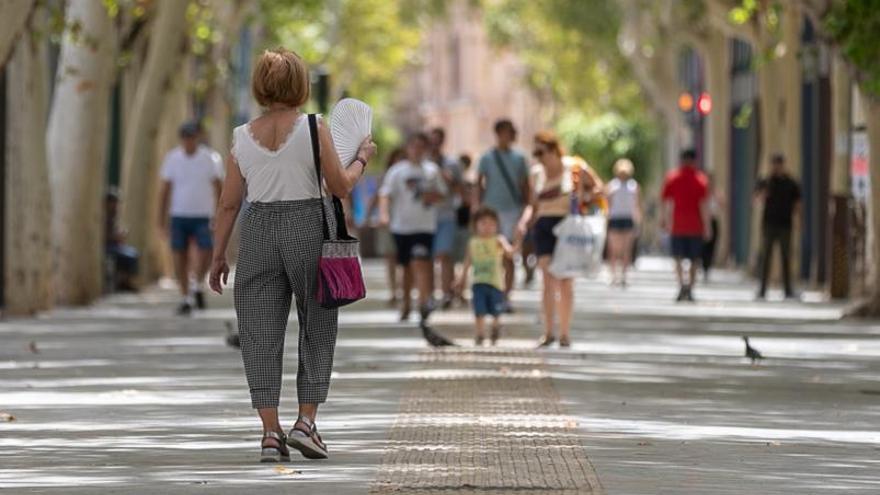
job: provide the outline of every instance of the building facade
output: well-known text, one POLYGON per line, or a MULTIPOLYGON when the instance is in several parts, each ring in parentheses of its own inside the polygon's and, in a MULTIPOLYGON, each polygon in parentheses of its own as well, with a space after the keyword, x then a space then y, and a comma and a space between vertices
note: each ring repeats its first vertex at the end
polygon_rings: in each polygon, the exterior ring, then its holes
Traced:
POLYGON ((415 62, 402 78, 395 109, 396 118, 405 132, 438 127, 445 128, 447 135, 447 152, 455 154, 466 153, 476 157, 494 143, 493 123, 500 118, 510 118, 520 131, 519 146, 526 149, 531 148, 531 136, 549 123, 553 104, 541 102, 536 93, 526 83, 526 68, 513 52, 492 46, 480 12, 465 1, 457 1, 451 5, 445 18, 433 21, 426 30, 415 62))

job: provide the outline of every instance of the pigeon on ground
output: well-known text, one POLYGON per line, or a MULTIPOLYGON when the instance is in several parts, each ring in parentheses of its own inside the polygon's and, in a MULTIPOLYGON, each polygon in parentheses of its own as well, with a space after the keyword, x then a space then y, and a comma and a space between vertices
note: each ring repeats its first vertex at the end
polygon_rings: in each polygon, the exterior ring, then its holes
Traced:
POLYGON ((225 324, 227 331, 226 343, 229 347, 240 348, 240 339, 239 334, 235 331, 231 322, 226 320, 225 324))
POLYGON ((753 366, 758 361, 764 359, 763 355, 756 349, 751 347, 748 336, 743 336, 742 338, 745 344, 745 357, 749 358, 753 366))
POLYGON ((429 326, 426 324, 422 324, 421 329, 424 337, 427 342, 433 347, 455 346, 455 344, 450 340, 436 332, 429 326))

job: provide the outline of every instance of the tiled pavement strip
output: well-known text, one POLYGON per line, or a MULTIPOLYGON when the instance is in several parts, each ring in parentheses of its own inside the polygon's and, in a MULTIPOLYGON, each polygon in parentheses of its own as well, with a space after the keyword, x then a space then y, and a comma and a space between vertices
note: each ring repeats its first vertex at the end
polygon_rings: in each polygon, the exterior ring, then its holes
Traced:
POLYGON ((388 448, 371 493, 435 493, 482 494, 486 493, 573 494, 597 494, 604 493, 577 433, 578 423, 567 414, 549 376, 543 369, 544 359, 534 351, 518 350, 447 350, 438 352, 425 352, 421 356, 427 367, 421 376, 412 380, 403 395, 399 415, 391 430, 388 448))

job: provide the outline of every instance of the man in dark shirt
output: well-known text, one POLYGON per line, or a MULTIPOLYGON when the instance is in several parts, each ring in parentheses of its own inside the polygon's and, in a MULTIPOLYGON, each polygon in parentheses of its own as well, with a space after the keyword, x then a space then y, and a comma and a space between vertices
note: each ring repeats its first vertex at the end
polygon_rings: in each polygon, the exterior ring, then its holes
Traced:
POLYGON ((800 185, 786 172, 784 155, 776 154, 771 158, 771 173, 769 177, 758 182, 756 189, 756 198, 763 203, 763 218, 762 223, 763 239, 761 255, 762 264, 761 275, 761 285, 757 296, 760 300, 765 298, 771 263, 774 244, 779 243, 782 261, 782 272, 786 299, 794 297, 791 280, 790 267, 791 238, 792 234, 793 219, 798 213, 801 196, 800 185))

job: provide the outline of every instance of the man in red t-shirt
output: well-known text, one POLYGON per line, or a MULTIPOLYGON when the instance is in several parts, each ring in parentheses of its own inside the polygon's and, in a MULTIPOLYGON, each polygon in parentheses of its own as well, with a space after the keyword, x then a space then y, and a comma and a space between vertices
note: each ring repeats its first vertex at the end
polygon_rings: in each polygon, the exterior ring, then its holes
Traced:
POLYGON ((661 227, 670 232, 672 254, 675 259, 676 274, 681 288, 676 301, 693 301, 692 287, 696 278, 697 262, 701 257, 703 240, 709 237, 709 214, 706 202, 708 198, 708 178, 696 168, 696 153, 692 150, 687 150, 681 153, 681 163, 680 167, 668 173, 665 179, 662 192, 661 227), (688 279, 684 278, 683 260, 689 260, 688 279))

